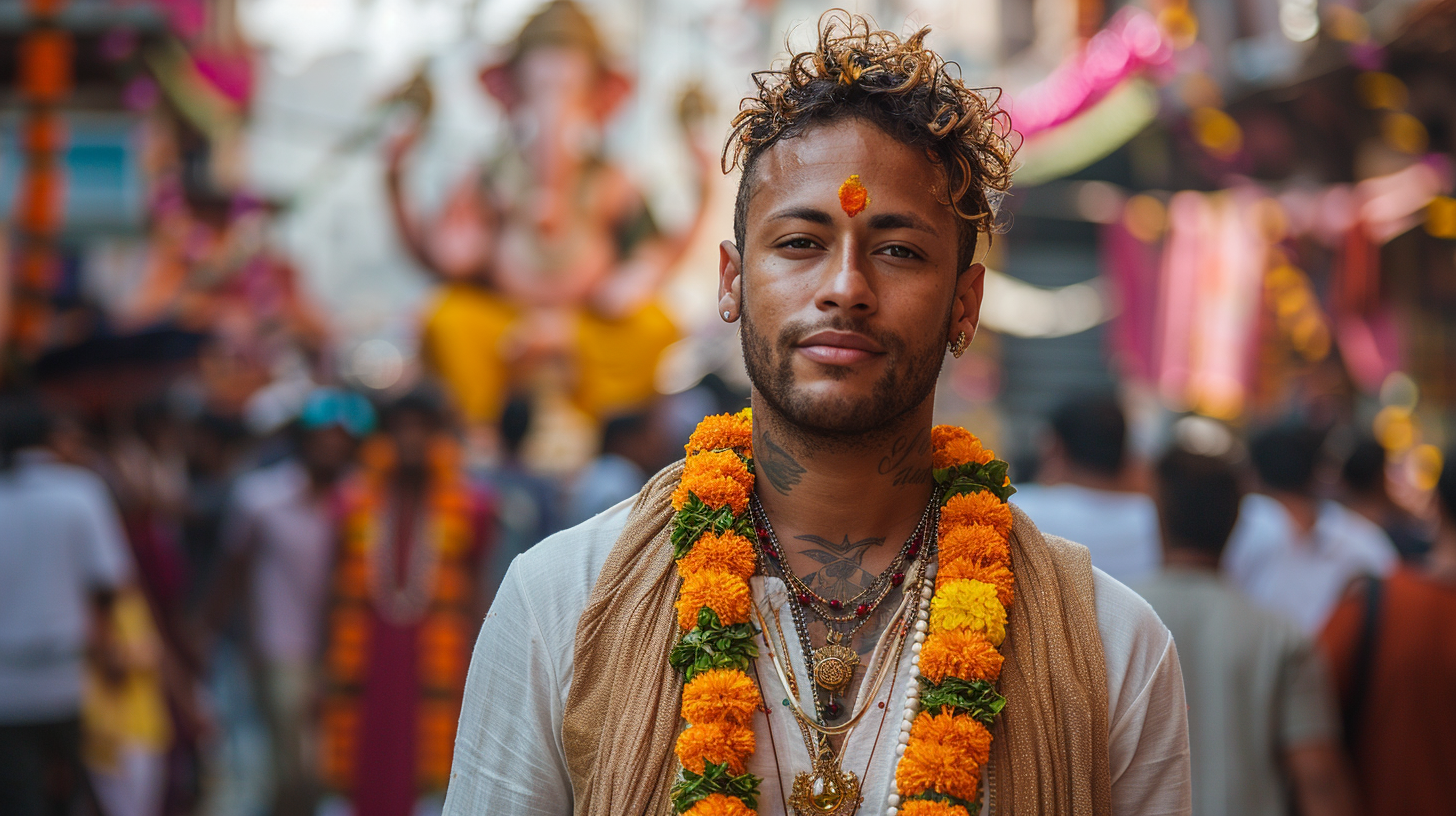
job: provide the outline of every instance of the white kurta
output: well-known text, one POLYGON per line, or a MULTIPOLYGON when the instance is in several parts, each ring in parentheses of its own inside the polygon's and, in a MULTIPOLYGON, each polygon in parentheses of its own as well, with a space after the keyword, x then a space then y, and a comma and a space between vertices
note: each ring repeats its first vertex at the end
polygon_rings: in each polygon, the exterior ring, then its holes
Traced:
MULTIPOLYGON (((627 519, 632 502, 624 502, 583 524, 550 537, 513 561, 482 627, 469 673, 444 816, 566 816, 572 812, 572 795, 560 730, 572 676, 575 631, 599 572, 627 519)), ((1103 573, 1095 570, 1096 611, 1107 667, 1109 695, 1109 739, 1113 810, 1119 816, 1149 816, 1192 812, 1186 712, 1181 673, 1171 636, 1146 601, 1103 573)), ((765 648, 761 648, 756 672, 768 710, 755 715, 754 729, 759 741, 747 769, 761 778, 759 813, 782 814, 796 773, 810 769, 810 758, 765 648)), ((892 786, 896 740, 910 668, 908 647, 895 674, 885 681, 869 712, 845 745, 841 766, 861 777, 864 799, 860 814, 882 814, 892 786)), ((776 611, 789 641, 803 704, 809 706, 809 685, 781 580, 756 576, 751 582, 755 602, 770 624, 776 611)))

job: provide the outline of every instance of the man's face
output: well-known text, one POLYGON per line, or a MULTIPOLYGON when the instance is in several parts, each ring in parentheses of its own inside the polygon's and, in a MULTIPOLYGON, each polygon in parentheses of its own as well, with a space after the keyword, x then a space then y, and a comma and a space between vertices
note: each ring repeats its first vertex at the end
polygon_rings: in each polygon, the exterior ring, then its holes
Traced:
POLYGON ((741 254, 725 242, 720 280, 721 310, 741 305, 743 347, 748 371, 755 388, 781 416, 803 429, 830 436, 854 436, 884 427, 925 403, 932 393, 947 344, 962 329, 972 334, 980 303, 981 267, 957 270, 957 217, 945 203, 943 172, 921 151, 903 144, 866 122, 847 120, 814 128, 801 136, 779 142, 759 157, 741 254), (852 217, 841 204, 840 187, 854 174, 869 196, 869 205, 852 217))

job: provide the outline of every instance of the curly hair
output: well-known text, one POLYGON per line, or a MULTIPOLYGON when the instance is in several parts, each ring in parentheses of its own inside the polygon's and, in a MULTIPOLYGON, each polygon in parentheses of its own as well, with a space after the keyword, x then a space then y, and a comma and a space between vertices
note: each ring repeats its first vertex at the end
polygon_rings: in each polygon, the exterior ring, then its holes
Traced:
POLYGON ((968 267, 974 254, 979 234, 998 231, 997 204, 1010 187, 1016 146, 1008 115, 996 107, 996 96, 966 86, 939 55, 923 46, 928 26, 904 40, 892 32, 875 29, 870 19, 835 8, 820 16, 816 48, 793 55, 782 68, 754 73, 757 93, 743 99, 721 156, 724 173, 737 166, 742 169, 735 209, 735 240, 741 251, 745 246, 747 209, 758 159, 778 141, 799 136, 816 126, 843 119, 858 119, 874 125, 903 144, 923 149, 947 176, 947 204, 959 218, 959 269, 968 267))

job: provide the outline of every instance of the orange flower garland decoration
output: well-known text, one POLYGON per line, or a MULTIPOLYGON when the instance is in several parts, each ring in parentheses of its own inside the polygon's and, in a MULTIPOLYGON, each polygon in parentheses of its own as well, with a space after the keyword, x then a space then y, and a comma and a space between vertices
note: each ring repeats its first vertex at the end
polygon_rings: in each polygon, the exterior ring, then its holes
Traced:
POLYGON ((939 425, 932 430, 934 476, 944 492, 939 530, 939 568, 924 630, 916 633, 919 651, 914 658, 919 679, 918 693, 912 689, 906 708, 911 717, 904 753, 896 768, 896 789, 888 804, 903 816, 975 816, 980 808, 979 787, 981 774, 990 754, 990 726, 1006 702, 994 689, 1004 660, 997 648, 1005 636, 1008 608, 1015 594, 1014 576, 1010 568, 1011 513, 1005 502, 1011 493, 1006 466, 973 435, 961 428, 939 425))
POLYGON ((675 512, 671 539, 681 583, 675 605, 683 635, 670 655, 670 664, 684 675, 681 713, 688 725, 678 736, 675 752, 683 768, 671 793, 675 812, 698 816, 744 816, 755 812, 759 779, 745 771, 756 744, 751 720, 762 705, 761 691, 747 672, 757 654, 753 630, 747 622, 752 601, 748 580, 757 569, 757 557, 749 537, 754 531, 746 510, 753 490, 751 413, 747 409, 737 414, 706 417, 690 437, 682 478, 671 499, 675 512))

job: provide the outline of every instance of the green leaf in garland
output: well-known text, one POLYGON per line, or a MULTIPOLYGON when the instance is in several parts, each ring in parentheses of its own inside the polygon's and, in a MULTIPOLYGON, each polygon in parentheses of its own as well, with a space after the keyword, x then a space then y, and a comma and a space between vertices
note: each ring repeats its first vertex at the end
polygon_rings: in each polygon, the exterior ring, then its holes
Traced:
POLYGON ((968 494, 983 491, 990 492, 1004 502, 1017 490, 1006 481, 1009 464, 1001 460, 994 460, 986 464, 969 463, 953 467, 937 469, 933 472, 935 480, 944 490, 943 501, 947 501, 955 495, 968 494))
POLYGON ((683 769, 678 781, 671 790, 670 795, 675 812, 681 814, 714 792, 738 798, 750 809, 756 809, 761 779, 751 774, 731 775, 726 764, 706 762, 702 775, 683 769))
POLYGON ((992 684, 984 680, 967 681, 959 678, 947 677, 939 684, 934 684, 922 676, 919 681, 921 686, 920 704, 924 710, 937 711, 947 707, 957 714, 967 714, 989 728, 1005 705, 1005 698, 998 693, 992 684))
POLYGON ((734 668, 745 672, 750 670, 758 652, 754 639, 755 634, 750 624, 744 623, 725 626, 711 609, 705 607, 699 611, 697 627, 686 633, 672 649, 669 656, 670 666, 683 674, 685 683, 701 673, 713 669, 734 668))
POLYGON ((695 494, 690 494, 683 507, 674 517, 671 538, 674 561, 687 555, 698 538, 710 530, 718 534, 731 530, 747 537, 753 532, 753 526, 748 512, 736 517, 731 507, 725 506, 716 510, 699 499, 695 494))

